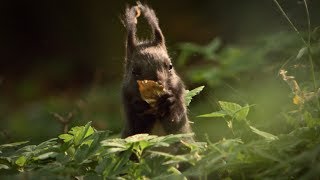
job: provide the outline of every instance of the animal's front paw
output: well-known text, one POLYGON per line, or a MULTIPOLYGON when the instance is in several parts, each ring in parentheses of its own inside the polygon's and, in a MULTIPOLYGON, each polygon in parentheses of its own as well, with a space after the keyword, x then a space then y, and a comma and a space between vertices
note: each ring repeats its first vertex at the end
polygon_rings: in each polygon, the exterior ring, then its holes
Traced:
POLYGON ((139 99, 135 99, 134 101, 133 99, 132 106, 135 112, 138 112, 136 113, 141 114, 149 110, 150 109, 150 105, 144 101, 143 101, 139 99))
POLYGON ((170 115, 174 105, 175 104, 177 100, 173 93, 167 92, 167 93, 161 96, 158 100, 156 105, 159 118, 162 118, 166 116, 170 115))

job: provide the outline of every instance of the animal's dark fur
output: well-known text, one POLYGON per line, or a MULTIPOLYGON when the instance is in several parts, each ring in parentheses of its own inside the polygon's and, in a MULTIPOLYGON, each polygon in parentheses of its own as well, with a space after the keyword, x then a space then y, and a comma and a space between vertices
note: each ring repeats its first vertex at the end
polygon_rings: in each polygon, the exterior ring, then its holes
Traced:
POLYGON ((191 130, 188 120, 186 107, 184 101, 184 94, 185 90, 184 85, 180 78, 176 73, 173 67, 165 45, 165 40, 161 30, 159 27, 158 20, 153 10, 146 5, 138 4, 138 6, 130 7, 126 7, 125 15, 123 22, 127 30, 126 51, 125 68, 122 91, 124 108, 126 117, 126 121, 122 136, 124 138, 135 134, 146 133, 160 135, 183 133, 189 133, 191 130), (147 113, 151 107, 141 98, 138 88, 137 80, 151 80, 156 81, 163 85, 168 92, 158 100, 156 107, 157 111, 153 113, 147 113), (153 40, 141 42, 136 37, 136 29, 137 17, 140 13, 144 16, 151 27, 153 32, 153 40), (157 128, 161 128, 165 131, 163 133, 159 133, 157 128))

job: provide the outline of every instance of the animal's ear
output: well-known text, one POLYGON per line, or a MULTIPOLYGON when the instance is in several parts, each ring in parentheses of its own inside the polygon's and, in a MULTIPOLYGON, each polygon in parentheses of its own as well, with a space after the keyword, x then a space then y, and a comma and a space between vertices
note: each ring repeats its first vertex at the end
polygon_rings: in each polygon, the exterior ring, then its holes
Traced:
POLYGON ((161 30, 159 26, 158 19, 155 14, 154 10, 149 7, 150 6, 144 5, 143 5, 139 2, 137 2, 137 5, 141 11, 144 16, 151 27, 153 31, 154 37, 153 43, 154 45, 158 45, 165 46, 165 40, 161 30))
POLYGON ((128 55, 129 54, 131 53, 135 50, 137 43, 136 35, 137 27, 136 29, 137 21, 137 17, 141 16, 140 15, 140 9, 136 6, 131 7, 131 8, 127 5, 125 12, 124 18, 122 18, 122 22, 127 30, 126 50, 128 55))

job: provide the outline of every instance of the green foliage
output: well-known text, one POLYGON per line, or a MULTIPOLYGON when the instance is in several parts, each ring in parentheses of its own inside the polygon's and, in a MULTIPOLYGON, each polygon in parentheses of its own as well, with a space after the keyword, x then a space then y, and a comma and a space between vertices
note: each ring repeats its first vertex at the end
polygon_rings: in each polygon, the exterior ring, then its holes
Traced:
POLYGON ((186 90, 185 101, 186 106, 190 106, 189 105, 193 97, 200 93, 204 88, 204 86, 199 86, 201 87, 198 87, 190 91, 188 90, 186 90))
POLYGON ((109 131, 97 131, 92 128, 89 123, 84 126, 74 127, 66 134, 59 135, 59 139, 55 138, 42 143, 38 145, 29 145, 19 148, 17 148, 26 142, 1 145, 0 161, 1 173, 18 172, 32 172, 32 176, 40 175, 63 177, 81 177, 85 178, 90 177, 110 178, 141 179, 145 177, 153 177, 181 175, 181 172, 175 168, 178 164, 184 162, 190 164, 195 163, 198 157, 197 153, 201 152, 205 147, 205 143, 186 142, 185 140, 180 146, 185 149, 187 153, 177 156, 173 156, 167 152, 157 152, 162 148, 166 148, 170 149, 172 145, 184 139, 192 137, 194 134, 174 135, 170 135, 161 137, 145 134, 138 134, 125 139, 113 138, 108 137, 109 131), (157 172, 152 170, 157 168, 157 172))
POLYGON ((243 76, 249 73, 249 76, 261 73, 261 68, 268 66, 275 66, 279 57, 289 57, 296 53, 297 59, 301 58, 308 53, 305 47, 301 48, 301 44, 297 39, 294 34, 283 32, 272 34, 265 34, 260 37, 256 37, 249 45, 245 44, 233 45, 224 45, 219 38, 214 39, 206 45, 200 45, 189 43, 182 43, 179 47, 181 52, 178 58, 178 65, 187 69, 185 76, 189 82, 200 84, 205 84, 212 88, 218 87, 226 81, 234 81, 239 79, 239 76, 243 76), (301 49, 298 54, 297 49, 301 49))

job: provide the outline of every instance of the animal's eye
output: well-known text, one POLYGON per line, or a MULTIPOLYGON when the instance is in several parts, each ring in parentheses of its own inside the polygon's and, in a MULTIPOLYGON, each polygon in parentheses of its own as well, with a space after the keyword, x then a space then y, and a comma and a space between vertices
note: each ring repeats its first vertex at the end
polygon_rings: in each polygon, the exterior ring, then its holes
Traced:
POLYGON ((174 67, 173 66, 170 62, 169 66, 169 70, 170 70, 174 67))

